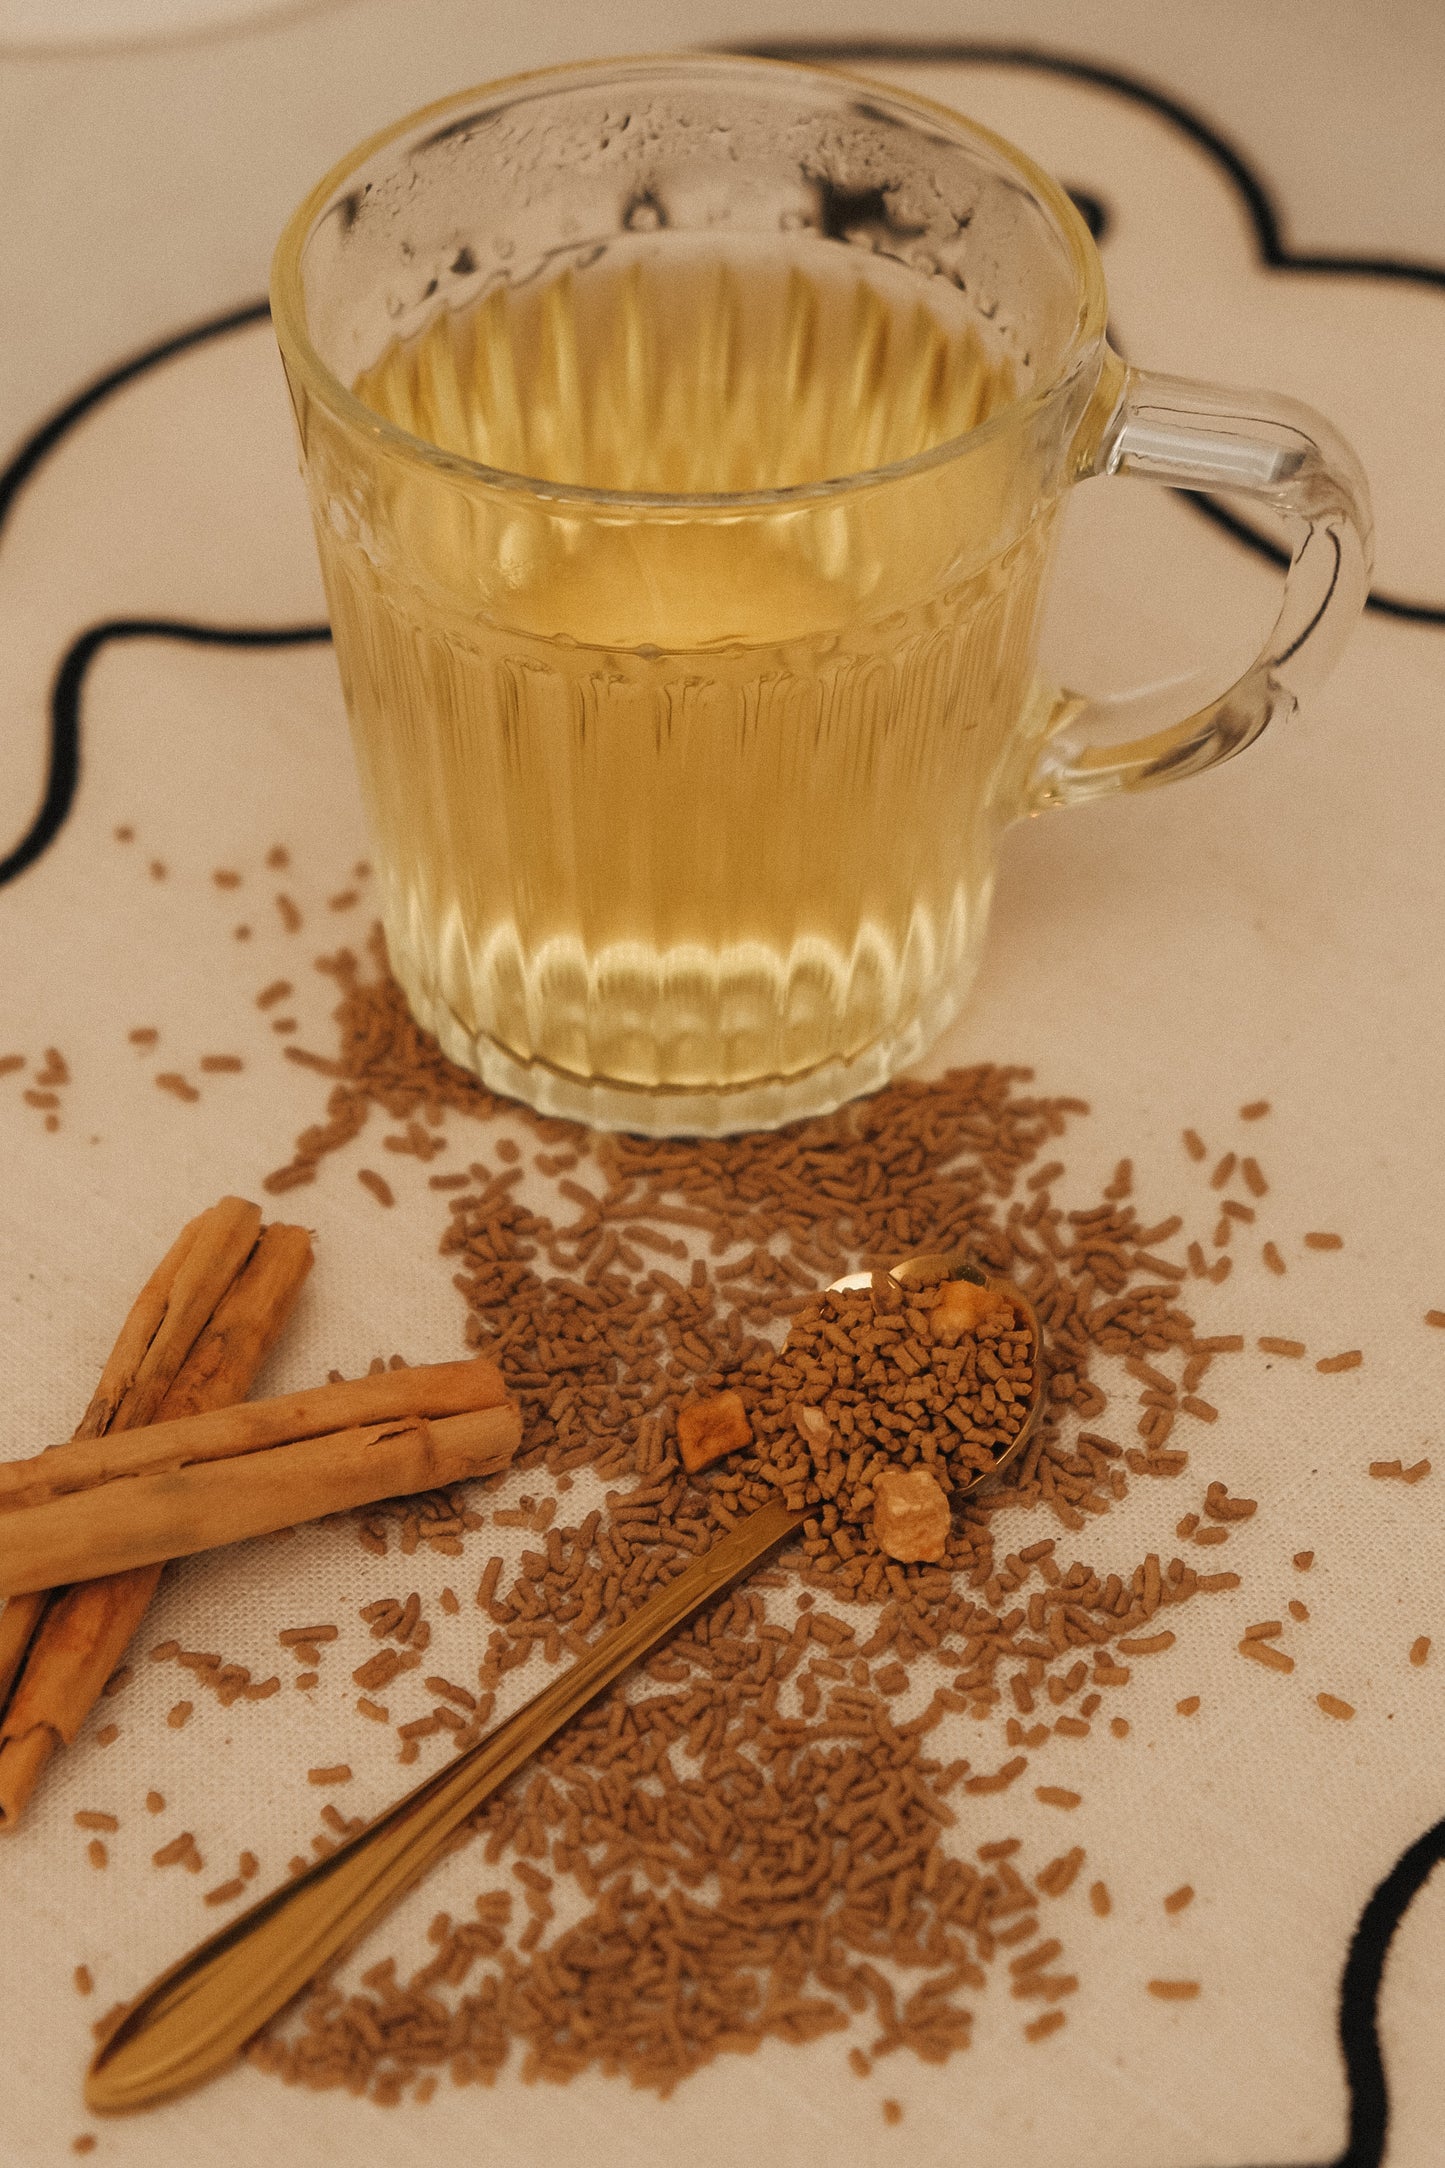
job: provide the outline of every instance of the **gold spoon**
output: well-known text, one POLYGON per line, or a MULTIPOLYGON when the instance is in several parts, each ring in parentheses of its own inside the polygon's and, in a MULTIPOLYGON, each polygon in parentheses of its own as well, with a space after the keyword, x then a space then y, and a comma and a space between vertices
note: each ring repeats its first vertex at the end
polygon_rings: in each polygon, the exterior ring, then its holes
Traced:
MULTIPOLYGON (((228 2064, 252 2036, 315 1976, 357 1942, 376 1917, 416 1883, 470 1815, 600 1692, 757 1565, 802 1526, 808 1516, 771 1502, 755 1510, 491 1734, 393 1805, 353 1839, 235 1919, 166 1971, 139 1997, 94 2057, 85 2087, 86 2104, 96 2112, 122 2112, 146 2106, 200 2083, 228 2064)), ((1009 1297, 1029 1324, 1035 1351, 1033 1389, 1020 1432, 990 1470, 960 1487, 959 1496, 999 1471, 1021 1451, 1037 1425, 1043 1402, 1040 1328, 1033 1307, 1014 1283, 983 1274, 960 1254, 931 1253, 902 1260, 890 1272, 902 1285, 925 1286, 960 1277, 1009 1297)), ((833 1282, 835 1292, 867 1289, 873 1276, 865 1271, 833 1282)))

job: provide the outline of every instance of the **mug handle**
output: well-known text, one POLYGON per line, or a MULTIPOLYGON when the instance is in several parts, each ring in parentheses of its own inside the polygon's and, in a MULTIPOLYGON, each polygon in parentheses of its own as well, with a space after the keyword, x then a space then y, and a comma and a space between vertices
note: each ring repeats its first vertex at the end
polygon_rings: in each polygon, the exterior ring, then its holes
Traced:
POLYGON ((1372 524, 1367 483, 1357 457, 1333 426, 1314 410, 1285 396, 1227 389, 1121 366, 1113 357, 1105 377, 1121 388, 1098 438, 1087 432, 1074 479, 1131 474, 1172 487, 1245 495, 1287 516, 1300 530, 1288 569, 1280 613, 1259 657, 1226 692, 1180 721, 1160 720, 1145 734, 1117 743, 1120 725, 1154 721, 1161 695, 1062 696, 1025 794, 1029 813, 1149 787, 1213 767, 1251 744, 1276 715, 1289 715, 1332 667, 1367 597, 1372 558, 1372 524))

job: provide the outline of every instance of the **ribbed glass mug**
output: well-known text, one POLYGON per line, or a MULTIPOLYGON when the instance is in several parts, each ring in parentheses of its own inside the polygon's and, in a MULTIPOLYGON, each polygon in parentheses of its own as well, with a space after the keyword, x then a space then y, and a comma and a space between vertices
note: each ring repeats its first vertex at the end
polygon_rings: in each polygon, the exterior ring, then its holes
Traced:
POLYGON ((590 63, 519 78, 450 98, 357 148, 299 207, 279 243, 272 296, 379 870, 390 959, 417 1017, 488 1084, 548 1112, 651 1133, 720 1133, 828 1110, 918 1058, 959 1008, 977 964, 1000 834, 1021 815, 1197 772, 1243 748, 1321 676, 1362 604, 1369 574, 1369 509, 1357 461, 1326 422, 1293 402, 1126 370, 1108 346, 1101 262, 1068 195, 1019 151, 939 105, 831 71, 737 58, 686 56, 590 63), (1277 624, 1260 658, 1225 695, 1185 719, 1147 711, 1147 735, 1113 743, 1141 703, 1086 702, 1038 682, 1035 643, 1060 502, 1070 484, 1107 473, 1245 494, 1295 519, 1299 537, 1277 624))

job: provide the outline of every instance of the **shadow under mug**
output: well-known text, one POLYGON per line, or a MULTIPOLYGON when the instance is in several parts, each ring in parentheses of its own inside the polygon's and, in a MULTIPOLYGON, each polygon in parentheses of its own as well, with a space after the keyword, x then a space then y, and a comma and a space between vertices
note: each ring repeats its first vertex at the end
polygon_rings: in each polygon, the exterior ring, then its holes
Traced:
POLYGON ((1319 681, 1365 600, 1371 555, 1367 492, 1356 458, 1324 419, 1296 403, 1127 369, 1107 346, 1103 269, 1067 194, 1018 150, 944 107, 833 71, 731 57, 667 56, 552 69, 451 97, 358 147, 299 206, 277 247, 272 298, 382 887, 390 962, 419 1020, 489 1085, 545 1112, 652 1134, 717 1134, 827 1111, 918 1058, 959 1009, 976 968, 1001 832, 1021 816, 1199 772, 1240 750, 1319 681), (1224 695, 1181 719, 1150 696, 1090 701, 1038 683, 1037 626, 1063 492, 1101 474, 1246 495, 1290 519, 1298 537, 1276 625, 1261 655, 1224 695))

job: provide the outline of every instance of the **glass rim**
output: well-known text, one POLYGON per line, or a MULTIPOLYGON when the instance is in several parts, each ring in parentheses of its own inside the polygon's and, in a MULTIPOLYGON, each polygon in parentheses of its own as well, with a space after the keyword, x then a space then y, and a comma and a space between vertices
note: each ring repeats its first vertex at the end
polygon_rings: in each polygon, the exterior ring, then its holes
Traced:
POLYGON ((270 315, 283 358, 311 395, 340 423, 392 453, 450 479, 554 503, 604 511, 690 514, 783 509, 823 501, 848 491, 891 483, 946 464, 1030 420, 1063 394, 1104 341, 1107 311, 1102 266, 1090 230, 1064 187, 1022 150, 986 126, 937 101, 840 68, 747 55, 680 51, 621 56, 549 65, 453 92, 394 121, 354 146, 315 184, 288 218, 273 253, 270 282, 270 315), (1074 269, 1077 304, 1073 329, 1058 363, 1045 381, 1001 407, 984 422, 901 460, 816 481, 759 490, 697 493, 609 489, 564 482, 492 466, 444 448, 384 418, 353 393, 321 358, 309 334, 301 275, 301 256, 324 211, 362 165, 390 144, 456 109, 536 85, 599 82, 638 71, 728 74, 769 73, 851 85, 941 125, 963 146, 982 145, 1012 168, 1049 215, 1074 269))

